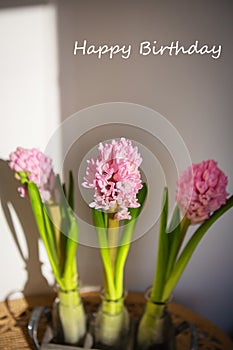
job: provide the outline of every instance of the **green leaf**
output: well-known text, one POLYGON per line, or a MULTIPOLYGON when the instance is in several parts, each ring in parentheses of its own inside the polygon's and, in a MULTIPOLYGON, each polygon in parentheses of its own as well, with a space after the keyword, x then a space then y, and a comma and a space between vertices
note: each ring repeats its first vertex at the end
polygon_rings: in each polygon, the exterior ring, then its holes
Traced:
POLYGON ((117 298, 121 298, 123 291, 123 278, 125 262, 128 255, 129 250, 137 219, 144 205, 147 195, 147 186, 144 182, 142 189, 138 193, 137 197, 139 204, 140 202, 140 207, 136 208, 130 209, 131 219, 127 220, 127 224, 124 226, 120 243, 117 254, 115 268, 115 282, 117 294, 117 298))
POLYGON ((224 205, 212 214, 212 216, 201 225, 198 228, 192 236, 187 244, 183 250, 174 268, 172 273, 165 286, 163 295, 163 299, 169 298, 174 288, 182 274, 198 244, 204 235, 207 231, 215 222, 219 218, 227 211, 233 206, 233 195, 227 201, 225 205, 224 205))
POLYGON ((104 226, 107 230, 108 224, 108 214, 104 211, 102 211, 103 220, 104 224, 104 226))
POLYGON ((113 272, 111 259, 109 251, 107 236, 107 232, 106 230, 104 217, 101 211, 99 210, 94 209, 92 210, 93 220, 98 238, 101 256, 105 273, 107 283, 108 291, 107 291, 109 295, 108 296, 111 300, 115 300, 116 296, 113 272))
POLYGON ((172 217, 168 228, 167 231, 167 233, 170 237, 170 234, 174 233, 174 232, 176 229, 180 224, 180 211, 178 205, 176 205, 173 211, 172 217))
POLYGON ((56 180, 56 189, 59 191, 60 195, 60 204, 62 220, 60 231, 66 236, 68 235, 69 229, 71 224, 70 219, 69 209, 69 204, 66 197, 65 189, 66 187, 64 183, 62 186, 61 181, 59 175, 57 175, 56 180))
MULTIPOLYGON (((59 268, 59 263, 57 247, 55 234, 54 227, 49 215, 48 214, 48 208, 46 208, 46 206, 42 204, 42 207, 44 216, 44 220, 46 229, 46 233, 48 242, 51 252, 51 253, 54 258, 55 263, 59 268)), ((60 275, 60 272, 59 273, 60 275)))
POLYGON ((72 210, 74 210, 74 182, 73 175, 72 171, 69 171, 69 183, 68 198, 68 202, 72 210))
POLYGON ((68 206, 69 208, 66 198, 66 193, 65 195, 66 188, 65 184, 61 185, 61 180, 59 175, 57 175, 56 180, 56 189, 59 191, 60 195, 60 209, 61 221, 59 229, 60 233, 59 234, 59 241, 60 259, 60 263, 62 268, 61 270, 63 274, 64 270, 64 266, 66 258, 66 244, 67 246, 68 233, 71 225, 68 213, 68 206))
MULTIPOLYGON (((64 194, 64 185, 62 186, 59 175, 57 176, 56 183, 56 187, 60 192, 60 204, 61 222, 59 242, 60 256, 60 261, 62 268, 62 280, 65 286, 65 289, 68 290, 72 289, 76 287, 78 282, 78 277, 76 261, 76 255, 78 244, 79 231, 78 230, 78 225, 72 209, 66 198, 64 194)), ((73 179, 71 173, 69 184, 69 193, 73 193, 73 179)), ((73 194, 69 195, 71 202, 71 206, 73 199, 73 194)))
POLYGON ((168 189, 164 187, 163 202, 163 206, 161 215, 160 220, 160 225, 158 245, 157 261, 156 266, 156 271, 154 280, 150 297, 153 302, 160 302, 162 298, 165 281, 168 256, 168 235, 166 232, 167 227, 168 207, 168 189))
POLYGON ((63 279, 65 283, 68 290, 74 288, 77 284, 78 279, 78 275, 76 265, 76 254, 78 243, 78 237, 79 235, 78 226, 77 222, 70 209, 71 208, 68 208, 67 213, 69 216, 70 226, 67 238, 66 245, 66 255, 64 268, 63 279))
POLYGON ((130 208, 129 210, 131 217, 130 221, 129 219, 124 221, 124 226, 123 231, 121 237, 120 246, 119 248, 127 244, 131 243, 132 236, 136 225, 137 219, 143 208, 147 195, 147 187, 146 183, 143 183, 143 186, 139 191, 137 196, 138 202, 141 205, 137 208, 130 208))
POLYGON ((180 244, 180 213, 179 208, 177 205, 174 209, 172 218, 169 227, 167 235, 168 235, 168 258, 166 276, 166 280, 168 279, 170 275, 176 261, 179 250, 180 244))
POLYGON ((28 184, 28 189, 30 200, 31 205, 37 225, 39 232, 45 246, 47 254, 56 279, 58 283, 62 286, 62 282, 60 278, 59 266, 58 265, 55 257, 53 254, 53 249, 51 248, 47 233, 48 233, 46 225, 47 219, 45 219, 44 212, 43 203, 42 203, 38 188, 35 184, 29 181, 28 184))
POLYGON ((65 183, 63 184, 62 185, 63 192, 65 197, 67 196, 66 185, 65 183))

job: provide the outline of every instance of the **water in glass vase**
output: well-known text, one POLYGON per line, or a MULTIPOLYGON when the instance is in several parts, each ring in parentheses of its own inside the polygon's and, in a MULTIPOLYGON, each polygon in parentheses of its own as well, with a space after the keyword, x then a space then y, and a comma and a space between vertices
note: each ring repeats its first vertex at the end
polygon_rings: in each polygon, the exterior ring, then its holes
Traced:
POLYGON ((56 343, 63 344, 82 345, 86 332, 86 317, 82 301, 79 294, 78 290, 64 291, 60 289, 58 292, 58 296, 54 302, 52 314, 53 324, 54 342, 56 343))
POLYGON ((175 339, 175 328, 172 323, 171 316, 167 308, 167 305, 162 303, 155 303, 148 301, 146 307, 146 309, 140 321, 137 332, 136 341, 137 344, 136 347, 137 350, 175 350, 176 346, 175 339))
POLYGON ((118 350, 127 349, 128 338, 130 325, 129 315, 127 310, 124 304, 124 297, 115 301, 104 299, 103 298, 102 303, 97 313, 95 321, 94 333, 95 337, 95 348, 103 350, 118 350))

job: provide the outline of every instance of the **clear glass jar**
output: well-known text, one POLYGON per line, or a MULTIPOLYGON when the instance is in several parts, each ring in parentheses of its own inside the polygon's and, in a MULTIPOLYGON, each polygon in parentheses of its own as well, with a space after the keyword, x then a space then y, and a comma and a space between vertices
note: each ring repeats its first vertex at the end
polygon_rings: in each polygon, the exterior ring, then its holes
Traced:
POLYGON ((79 290, 77 289, 66 291, 59 289, 58 291, 58 295, 54 303, 52 313, 52 322, 53 326, 54 342, 61 344, 65 344, 82 345, 86 332, 86 317, 81 297, 80 298, 79 290))
POLYGON ((176 346, 175 337, 175 328, 172 322, 171 316, 169 310, 168 312, 167 303, 154 303, 148 299, 144 313, 140 321, 137 332, 137 343, 136 350, 175 350, 176 346))
POLYGON ((124 297, 117 300, 109 300, 103 297, 102 302, 96 315, 94 329, 95 347, 100 349, 119 350, 126 349, 127 345, 130 326, 130 320, 128 311, 124 304, 124 297))

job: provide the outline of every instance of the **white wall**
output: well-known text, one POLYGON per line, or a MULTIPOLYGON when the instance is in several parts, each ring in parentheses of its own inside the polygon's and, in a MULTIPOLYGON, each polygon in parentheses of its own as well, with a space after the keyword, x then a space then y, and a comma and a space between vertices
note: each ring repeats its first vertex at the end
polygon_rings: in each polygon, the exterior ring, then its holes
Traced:
MULTIPOLYGON (((41 275, 38 254, 38 237, 28 204, 18 197, 16 189, 17 185, 4 160, 8 159, 9 153, 15 150, 18 145, 28 148, 37 147, 43 150, 52 132, 59 122, 58 66, 57 61, 56 10, 53 5, 38 5, 36 6, 23 6, 7 8, 0 8, 0 94, 1 98, 0 111, 1 126, 0 131, 0 151, 1 163, 0 198, 1 202, 0 213, 0 234, 1 238, 0 259, 0 300, 4 299, 12 291, 24 289, 29 294, 48 290, 47 283, 41 275), (18 238, 22 253, 22 257, 16 243, 18 238), (22 233, 22 225, 27 234, 22 233), (11 226, 13 220, 15 225, 11 226), (28 283, 30 274, 30 285, 28 283), (15 210, 19 217, 15 214, 15 210)), ((48 265, 44 264, 43 269, 49 270, 48 265)))
MULTIPOLYGON (((190 4, 185 1, 170 2, 134 1, 124 2, 94 1, 58 1, 58 20, 56 28, 56 14, 53 6, 23 7, 0 10, 0 27, 1 37, 0 54, 1 130, 0 148, 2 158, 6 158, 11 150, 18 145, 45 147, 50 135, 59 122, 57 59, 59 63, 59 74, 61 106, 61 119, 65 119, 82 108, 105 102, 118 101, 131 102, 147 106, 156 110, 164 116, 177 128, 189 149, 193 162, 214 157, 229 177, 228 192, 233 193, 232 172, 232 107, 232 47, 230 39, 232 4, 227 1, 196 1, 190 4), (159 40, 162 45, 174 40, 179 40, 187 45, 197 39, 203 44, 222 44, 223 52, 220 60, 214 60, 207 56, 150 57, 144 58, 136 54, 129 60, 123 61, 118 58, 98 60, 94 57, 73 57, 73 41, 85 38, 95 43, 132 43, 135 47, 141 40, 159 40), (58 35, 58 57, 56 57, 56 39, 58 35)), ((232 233, 233 217, 230 211, 210 230, 197 249, 193 258, 174 292, 174 300, 181 303, 208 318, 229 332, 233 330, 233 307, 232 300, 233 288, 231 268, 233 262, 232 252, 233 238, 232 233)), ((152 281, 156 256, 156 227, 132 245, 126 269, 126 288, 142 292, 152 281)), ((0 269, 1 278, 0 293, 1 300, 14 289, 25 288, 27 277, 23 260, 20 256, 7 222, 1 212, 1 243, 0 264, 5 267, 0 269)), ((101 284, 101 267, 98 252, 95 248, 80 247, 78 260, 80 276, 84 284, 101 284)), ((28 268, 30 276, 39 276, 37 260, 37 246, 35 235, 31 243, 28 238, 32 222, 25 224, 25 215, 21 213, 21 224, 25 226, 32 262, 28 268)), ((26 290, 30 293, 46 290, 46 282, 40 277, 30 279, 30 286, 26 290)), ((16 186, 12 179, 12 188, 5 195, 12 196, 16 186)), ((10 173, 5 171, 5 180, 9 181, 10 173)), ((30 209, 23 203, 23 213, 30 209)))

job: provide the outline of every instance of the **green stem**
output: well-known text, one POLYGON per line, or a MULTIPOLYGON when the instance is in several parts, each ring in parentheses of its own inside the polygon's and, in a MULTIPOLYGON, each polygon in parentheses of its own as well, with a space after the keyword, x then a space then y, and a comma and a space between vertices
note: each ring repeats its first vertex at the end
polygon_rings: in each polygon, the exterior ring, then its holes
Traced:
POLYGON ((176 206, 173 212, 173 214, 167 235, 168 235, 168 252, 169 250, 168 258, 166 276, 165 280, 167 281, 172 272, 175 263, 179 252, 180 242, 180 214, 178 206, 176 206))
POLYGON ((67 285, 67 287, 72 289, 78 282, 78 277, 76 265, 76 254, 78 242, 78 226, 76 220, 73 216, 74 215, 70 214, 70 222, 71 220, 70 228, 66 245, 66 257, 65 261, 63 277, 64 281, 67 285), (74 267, 75 264, 75 269, 74 267))
POLYGON ((124 228, 122 235, 123 240, 121 240, 116 259, 115 270, 115 283, 117 296, 116 297, 118 300, 123 294, 123 289, 124 291, 123 284, 123 279, 125 263, 129 250, 131 242, 131 239, 133 235, 135 224, 135 219, 133 222, 129 222, 124 228))
POLYGON ((115 266, 115 282, 117 295, 117 299, 121 297, 123 293, 123 281, 125 262, 127 258, 132 239, 134 231, 137 221, 139 215, 143 207, 147 194, 147 187, 145 183, 144 183, 142 188, 139 192, 137 196, 138 202, 141 205, 137 208, 131 208, 130 210, 131 220, 125 220, 124 226, 117 254, 115 266))
POLYGON ((106 291, 108 299, 113 300, 115 300, 116 296, 116 294, 114 282, 112 265, 111 258, 109 252, 109 250, 107 236, 104 219, 101 211, 93 209, 92 211, 93 215, 93 220, 97 234, 99 243, 100 251, 104 268, 107 285, 107 291, 106 291))
MULTIPOLYGON (((72 209, 73 205, 73 181, 72 172, 70 172, 69 185, 69 205, 65 197, 61 195, 60 203, 61 211, 61 224, 60 239, 61 247, 63 254, 63 263, 62 278, 65 284, 66 289, 70 290, 77 286, 78 282, 78 276, 76 262, 76 254, 77 250, 79 233, 78 229, 78 225, 72 209)), ((62 188, 59 176, 57 177, 57 188, 62 192, 62 188)))
POLYGON ((156 267, 156 271, 153 284, 150 298, 153 302, 157 302, 161 301, 163 293, 164 284, 166 275, 167 264, 168 252, 168 235, 166 232, 167 225, 168 207, 168 189, 165 187, 163 197, 163 207, 160 220, 160 226, 158 244, 158 250, 156 267))
POLYGON ((179 251, 181 247, 185 237, 188 229, 190 225, 190 220, 185 216, 184 216, 180 224, 180 241, 178 251, 179 251))
POLYGON ((61 226, 61 209, 59 205, 50 205, 45 209, 47 209, 49 213, 49 218, 50 216, 53 226, 54 233, 55 239, 55 244, 57 248, 58 259, 59 265, 59 269, 62 275, 62 273, 64 269, 65 255, 66 239, 67 237, 60 231, 62 231, 61 226))
POLYGON ((56 242, 56 238, 54 229, 54 225, 52 223, 47 211, 48 209, 42 204, 43 213, 44 217, 45 226, 46 230, 46 235, 48 242, 49 248, 54 259, 54 262, 59 269, 59 262, 58 251, 56 242))
POLYGON ((114 276, 115 270, 115 264, 117 253, 118 242, 119 230, 119 220, 114 219, 114 215, 113 213, 109 213, 108 216, 108 243, 110 256, 111 260, 113 274, 114 276))

